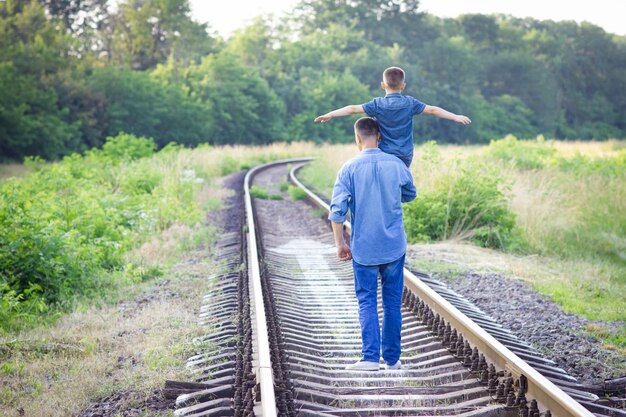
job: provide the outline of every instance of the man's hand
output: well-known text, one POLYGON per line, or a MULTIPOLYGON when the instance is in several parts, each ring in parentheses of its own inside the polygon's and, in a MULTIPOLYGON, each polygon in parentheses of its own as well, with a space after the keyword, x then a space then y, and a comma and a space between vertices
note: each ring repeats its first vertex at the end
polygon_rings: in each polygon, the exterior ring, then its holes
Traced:
POLYGON ((337 245, 337 255, 340 261, 347 261, 352 259, 352 254, 349 246, 344 242, 337 245))
POLYGON ((324 123, 329 121, 334 117, 328 113, 327 114, 319 116, 318 117, 314 119, 314 122, 324 123))
POLYGON ((460 123, 464 125, 468 125, 471 123, 471 119, 466 116, 462 115, 456 115, 454 119, 453 120, 458 123, 460 123))

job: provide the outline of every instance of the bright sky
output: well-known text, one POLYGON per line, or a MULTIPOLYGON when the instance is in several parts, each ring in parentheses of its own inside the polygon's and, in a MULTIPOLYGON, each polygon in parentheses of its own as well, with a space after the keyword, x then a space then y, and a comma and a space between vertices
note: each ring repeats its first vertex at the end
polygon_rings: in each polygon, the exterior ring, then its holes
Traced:
MULTIPOLYGON (((626 36, 626 25, 624 21, 623 6, 626 3, 622 0, 510 0, 474 0, 462 2, 458 0, 421 0, 420 9, 438 16, 453 17, 465 13, 502 13, 520 17, 533 17, 537 19, 588 21, 602 27, 608 32, 626 36)), ((227 38, 235 29, 245 26, 251 19, 260 14, 271 13, 278 15, 286 11, 291 11, 298 0, 191 0, 193 15, 199 22, 208 22, 212 28, 227 38)))

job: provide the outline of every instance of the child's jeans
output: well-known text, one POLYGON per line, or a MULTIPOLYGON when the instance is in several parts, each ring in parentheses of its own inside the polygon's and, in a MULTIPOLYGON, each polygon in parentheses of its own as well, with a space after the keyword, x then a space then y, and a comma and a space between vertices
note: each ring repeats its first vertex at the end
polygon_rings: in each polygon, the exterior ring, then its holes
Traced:
POLYGON ((413 152, 412 154, 408 155, 395 155, 403 162, 404 162, 407 167, 410 168, 411 163, 414 156, 413 152))
POLYGON ((381 277, 383 311, 382 334, 382 356, 387 364, 392 365, 396 363, 400 357, 401 347, 401 327, 402 321, 401 306, 403 287, 403 270, 405 255, 388 264, 368 266, 359 264, 353 260, 353 265, 355 281, 355 290, 359 305, 359 319, 361 327, 362 343, 362 360, 379 363, 381 353, 381 335, 377 307, 377 289, 379 272, 381 277))

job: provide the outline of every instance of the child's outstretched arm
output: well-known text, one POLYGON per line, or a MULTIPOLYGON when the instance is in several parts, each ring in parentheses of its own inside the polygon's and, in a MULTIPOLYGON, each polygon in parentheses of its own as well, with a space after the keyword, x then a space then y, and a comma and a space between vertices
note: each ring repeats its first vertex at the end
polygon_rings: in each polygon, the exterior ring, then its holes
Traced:
POLYGON ((423 111, 423 115, 424 114, 430 115, 445 119, 451 120, 464 125, 468 125, 472 122, 467 116, 454 114, 442 108, 435 106, 426 105, 423 111))
POLYGON ((348 115, 364 113, 365 112, 362 105, 349 105, 342 108, 334 110, 330 112, 320 116, 314 119, 314 122, 324 123, 331 120, 332 118, 337 117, 348 116, 348 115))

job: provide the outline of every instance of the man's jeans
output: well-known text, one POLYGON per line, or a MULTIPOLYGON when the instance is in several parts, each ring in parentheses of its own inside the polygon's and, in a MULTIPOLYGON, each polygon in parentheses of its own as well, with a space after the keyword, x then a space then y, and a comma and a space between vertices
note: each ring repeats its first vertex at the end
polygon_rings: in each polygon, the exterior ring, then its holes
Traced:
POLYGON ((359 305, 359 318, 361 327, 362 343, 362 360, 379 363, 381 352, 381 334, 379 324, 377 305, 377 289, 379 272, 381 277, 383 313, 382 332, 382 356, 387 364, 392 365, 396 363, 400 357, 401 347, 401 325, 402 321, 401 306, 403 287, 403 270, 405 255, 391 263, 369 266, 359 264, 353 260, 355 283, 355 290, 359 305))

